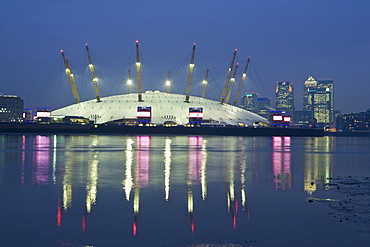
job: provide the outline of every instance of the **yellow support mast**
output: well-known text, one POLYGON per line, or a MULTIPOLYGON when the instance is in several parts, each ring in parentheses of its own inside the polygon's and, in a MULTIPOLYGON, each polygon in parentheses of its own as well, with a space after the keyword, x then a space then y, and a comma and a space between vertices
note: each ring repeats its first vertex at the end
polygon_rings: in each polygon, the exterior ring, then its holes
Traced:
POLYGON ((72 92, 74 98, 76 103, 80 103, 80 97, 74 80, 74 76, 69 65, 69 63, 67 59, 65 57, 64 52, 65 51, 61 50, 61 53, 64 63, 66 70, 65 68, 65 73, 66 73, 69 80, 72 92))
POLYGON ((202 83, 203 84, 202 95, 201 97, 204 98, 205 96, 206 89, 208 82, 208 77, 209 69, 206 70, 206 74, 205 78, 202 83))
POLYGON ((225 102, 227 105, 230 99, 231 94, 234 83, 235 83, 236 75, 238 68, 239 64, 237 63, 235 67, 235 68, 232 78, 230 79, 230 83, 227 96, 226 97, 225 102))
POLYGON ((250 56, 248 59, 245 67, 237 89, 233 103, 233 106, 236 106, 237 102, 239 98, 243 83, 247 76, 247 71, 249 64, 250 60, 250 56))
POLYGON ((136 42, 136 77, 138 92, 138 101, 140 102, 144 101, 142 99, 142 90, 141 73, 141 67, 139 51, 139 44, 138 46, 139 41, 137 39, 136 42))
POLYGON ((170 93, 171 85, 171 73, 169 70, 167 77, 166 83, 167 89, 167 93, 169 94, 170 93))
POLYGON ((95 94, 97 101, 97 102, 101 102, 100 97, 100 95, 98 87, 98 79, 96 78, 94 66, 91 58, 89 48, 87 43, 86 45, 86 49, 89 63, 89 67, 91 74, 94 87, 95 94))
POLYGON ((196 43, 194 43, 192 50, 191 62, 190 62, 189 66, 188 77, 186 89, 186 97, 184 102, 189 103, 190 101, 189 102, 191 88, 192 78, 192 76, 194 68, 194 63, 195 49, 196 43))
POLYGON ((225 81, 224 86, 220 100, 220 103, 223 104, 225 100, 226 94, 228 90, 230 78, 234 63, 237 51, 237 49, 235 49, 234 52, 232 60, 230 66, 228 70, 227 76, 225 81))

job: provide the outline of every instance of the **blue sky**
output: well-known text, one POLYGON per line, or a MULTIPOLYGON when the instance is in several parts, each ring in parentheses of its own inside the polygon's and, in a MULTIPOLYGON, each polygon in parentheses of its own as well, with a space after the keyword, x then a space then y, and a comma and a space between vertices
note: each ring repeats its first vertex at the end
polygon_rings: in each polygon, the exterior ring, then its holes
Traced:
POLYGON ((18 95, 24 99, 26 107, 48 106, 57 108, 74 103, 59 51, 63 48, 74 72, 82 100, 92 99, 94 95, 86 65, 85 42, 89 44, 100 81, 102 95, 128 93, 125 83, 128 68, 133 69, 135 39, 140 41, 143 69, 143 90, 165 90, 164 83, 168 70, 173 74, 173 93, 185 93, 186 81, 186 67, 190 60, 192 44, 197 43, 192 95, 201 95, 200 82, 204 76, 206 68, 210 68, 210 80, 206 97, 218 100, 234 48, 238 49, 237 60, 243 67, 247 58, 251 57, 251 65, 243 91, 255 91, 262 97, 275 98, 275 81, 290 81, 294 83, 296 109, 301 109, 303 83, 310 74, 317 79, 333 79, 335 83, 335 108, 344 113, 364 111, 370 108, 369 92, 370 64, 370 1, 312 0, 231 0, 227 1, 213 0, 150 0, 122 1, 48 0, 19 1, 3 0, 0 12, 0 71, 1 93, 18 95))

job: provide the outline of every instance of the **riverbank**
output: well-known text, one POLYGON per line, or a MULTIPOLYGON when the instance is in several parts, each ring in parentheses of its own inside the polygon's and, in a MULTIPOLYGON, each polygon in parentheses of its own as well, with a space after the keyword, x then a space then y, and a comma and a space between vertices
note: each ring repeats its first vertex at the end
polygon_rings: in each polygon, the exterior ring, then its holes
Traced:
POLYGON ((226 126, 196 126, 192 127, 182 126, 174 126, 168 127, 160 125, 161 126, 144 126, 112 125, 107 124, 93 125, 67 124, 47 124, 25 123, 0 123, 0 133, 66 133, 97 134, 125 134, 164 135, 206 135, 229 136, 324 136, 324 129, 302 128, 290 128, 268 127, 259 127, 255 128, 251 127, 226 126))

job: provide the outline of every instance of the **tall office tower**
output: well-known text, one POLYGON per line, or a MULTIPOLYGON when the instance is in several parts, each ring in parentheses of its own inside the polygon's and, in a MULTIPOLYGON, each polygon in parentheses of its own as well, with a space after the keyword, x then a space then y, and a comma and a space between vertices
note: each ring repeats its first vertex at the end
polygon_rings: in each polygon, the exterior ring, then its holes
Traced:
POLYGON ((320 125, 325 126, 334 122, 334 80, 316 80, 311 76, 304 82, 303 101, 303 111, 306 116, 304 116, 304 119, 310 119, 315 118, 320 125))
POLYGON ((257 101, 257 105, 258 109, 257 114, 268 119, 270 118, 270 112, 272 109, 270 105, 270 98, 258 98, 257 101))
POLYGON ((316 119, 318 124, 322 126, 327 126, 334 122, 334 80, 324 80, 322 81, 317 81, 317 87, 308 91, 308 98, 309 110, 312 115, 312 117, 316 119))
POLYGON ((257 102, 258 96, 258 94, 251 92, 253 93, 247 93, 242 97, 241 102, 241 107, 246 110, 253 112, 257 112, 258 110, 257 102))
POLYGON ((23 110, 24 104, 23 99, 17 96, 9 95, 0 95, 0 122, 22 122, 23 116, 23 110))
POLYGON ((294 100, 293 83, 291 82, 277 82, 276 89, 276 110, 292 114, 295 108, 294 107, 294 100))
POLYGON ((330 95, 327 102, 327 106, 329 114, 329 123, 333 123, 334 121, 334 81, 332 80, 319 80, 318 83, 317 88, 320 89, 325 90, 326 93, 330 95))
POLYGON ((317 82, 312 76, 308 76, 310 77, 304 82, 303 95, 303 111, 309 111, 310 109, 310 107, 308 101, 308 93, 310 89, 315 89, 317 86, 317 82))

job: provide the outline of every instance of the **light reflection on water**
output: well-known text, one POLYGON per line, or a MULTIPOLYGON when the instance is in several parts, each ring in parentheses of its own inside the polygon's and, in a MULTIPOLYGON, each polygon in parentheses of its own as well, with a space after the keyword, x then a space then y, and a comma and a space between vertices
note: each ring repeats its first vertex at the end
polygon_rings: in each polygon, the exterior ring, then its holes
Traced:
MULTIPOLYGON (((0 135, 0 193, 1 197, 0 212, 1 230, 5 233, 0 242, 0 246, 41 246, 66 246, 67 244, 101 246, 123 245, 128 246, 181 246, 200 243, 237 243, 252 246, 317 246, 324 243, 328 246, 342 246, 346 244, 346 233, 337 238, 322 233, 323 228, 346 232, 353 226, 338 225, 327 213, 325 208, 309 205, 306 200, 319 190, 324 190, 329 178, 339 175, 370 173, 370 169, 364 165, 370 157, 367 151, 370 146, 369 139, 318 137, 313 138, 269 137, 155 136, 102 136, 32 135, 0 135), (317 224, 325 216, 326 223, 317 224), (314 237, 307 237, 306 232, 311 232, 314 237)), ((357 241, 370 240, 366 234, 357 241)))

